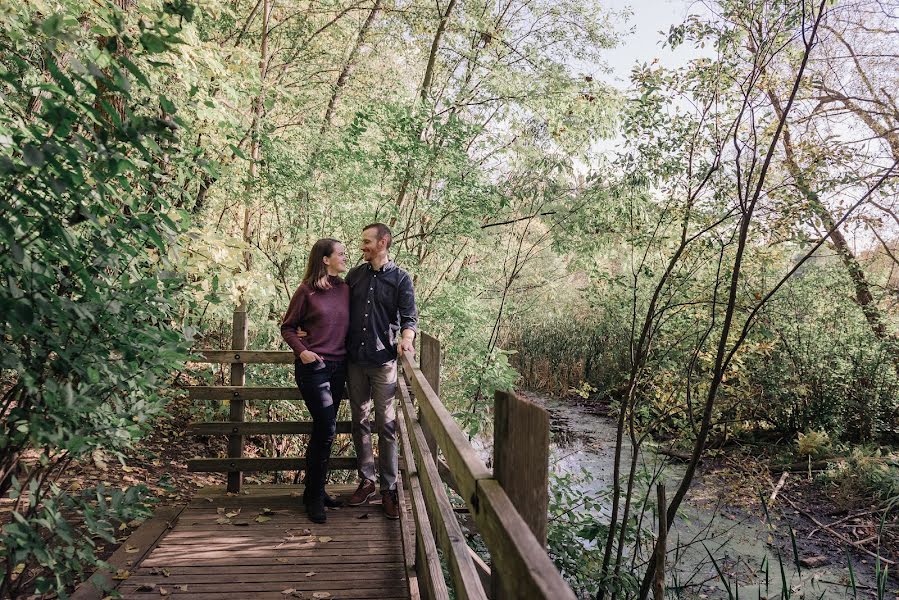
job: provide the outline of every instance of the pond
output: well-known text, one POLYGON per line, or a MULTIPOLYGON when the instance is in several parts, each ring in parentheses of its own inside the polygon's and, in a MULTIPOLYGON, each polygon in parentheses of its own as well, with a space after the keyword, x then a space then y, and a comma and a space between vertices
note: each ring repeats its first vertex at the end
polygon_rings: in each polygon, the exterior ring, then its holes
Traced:
MULTIPOLYGON (((734 579, 739 580, 739 598, 782 598, 835 599, 876 597, 876 582, 871 562, 853 558, 853 573, 856 583, 855 593, 849 584, 850 574, 845 556, 833 556, 833 547, 827 564, 816 568, 798 568, 794 561, 789 526, 772 512, 773 525, 768 524, 760 500, 755 507, 738 506, 722 500, 732 495, 721 487, 743 483, 719 481, 700 472, 668 537, 669 547, 666 580, 669 598, 728 598, 728 594, 710 554, 728 579, 735 596, 734 579), (785 580, 788 588, 787 594, 783 594, 785 580)), ((547 408, 551 421, 550 471, 556 475, 572 474, 582 492, 600 497, 608 494, 613 476, 616 423, 611 419, 569 402, 528 392, 527 398, 547 408), (577 477, 589 472, 590 478, 577 477)), ((665 465, 661 457, 648 450, 639 455, 639 469, 652 473, 664 466, 662 473, 670 498, 683 473, 683 465, 665 465)), ((816 554, 822 549, 811 540, 796 538, 800 556, 816 554)), ((622 479, 626 480, 630 445, 625 447, 622 479)), ((644 519, 645 526, 654 527, 654 515, 647 513, 644 519)))

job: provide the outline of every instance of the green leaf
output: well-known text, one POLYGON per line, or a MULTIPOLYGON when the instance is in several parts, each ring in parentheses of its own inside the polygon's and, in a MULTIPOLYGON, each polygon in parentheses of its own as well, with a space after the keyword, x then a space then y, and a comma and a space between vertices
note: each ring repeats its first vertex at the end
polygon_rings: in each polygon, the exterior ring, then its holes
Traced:
POLYGON ((149 53, 154 54, 165 52, 167 49, 167 44, 165 40, 156 34, 148 32, 144 32, 140 37, 140 41, 142 45, 149 53))
POLYGON ((174 114, 177 110, 174 104, 163 95, 159 95, 159 99, 160 105, 165 112, 170 114, 174 114))

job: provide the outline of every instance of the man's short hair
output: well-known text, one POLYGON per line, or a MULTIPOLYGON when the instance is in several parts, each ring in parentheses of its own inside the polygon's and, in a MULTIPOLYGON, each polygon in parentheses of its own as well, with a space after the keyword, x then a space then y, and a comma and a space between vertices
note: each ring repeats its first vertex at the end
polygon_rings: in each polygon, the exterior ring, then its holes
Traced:
POLYGON ((376 229, 377 233, 377 240, 387 239, 386 248, 389 249, 392 242, 392 233, 389 227, 385 224, 378 222, 363 226, 363 232, 370 229, 376 229))

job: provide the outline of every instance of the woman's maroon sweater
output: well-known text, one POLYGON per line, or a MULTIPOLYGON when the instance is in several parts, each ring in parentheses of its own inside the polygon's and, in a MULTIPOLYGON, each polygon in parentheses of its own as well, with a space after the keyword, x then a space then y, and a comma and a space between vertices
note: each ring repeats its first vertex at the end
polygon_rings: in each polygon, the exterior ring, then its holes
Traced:
POLYGON ((329 277, 332 288, 325 290, 318 290, 304 283, 297 288, 291 300, 281 325, 281 335, 294 352, 297 359, 304 350, 309 350, 319 355, 325 360, 344 360, 346 353, 346 340, 349 323, 349 286, 339 277, 329 277), (297 333, 298 328, 309 334, 301 338, 297 333))

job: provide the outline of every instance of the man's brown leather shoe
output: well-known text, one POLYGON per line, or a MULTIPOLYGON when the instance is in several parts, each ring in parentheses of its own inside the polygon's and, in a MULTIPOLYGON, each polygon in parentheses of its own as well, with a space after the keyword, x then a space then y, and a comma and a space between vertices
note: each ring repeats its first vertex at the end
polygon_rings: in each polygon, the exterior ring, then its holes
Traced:
POLYGON ((375 493, 375 483, 367 479, 363 479, 355 491, 347 502, 348 506, 358 506, 363 504, 371 498, 375 493))
POLYGON ((399 519, 399 513, 398 494, 396 490, 383 491, 381 494, 382 496, 382 505, 385 516, 389 519, 399 519))

